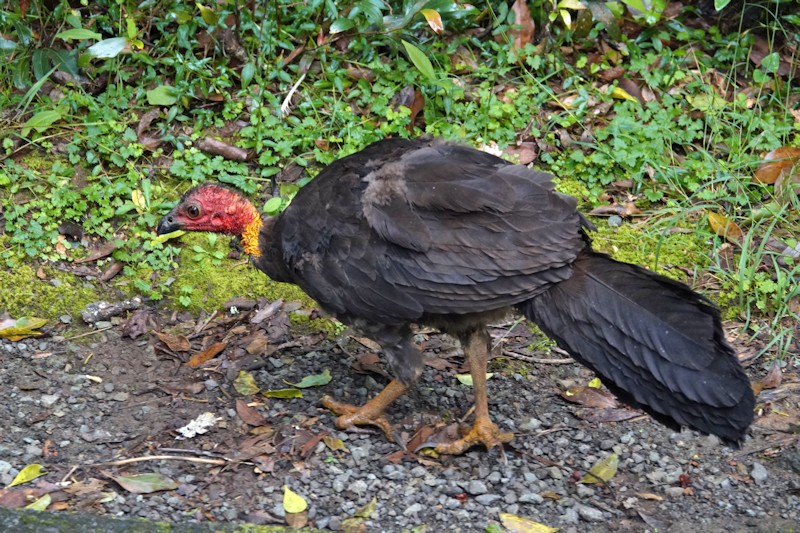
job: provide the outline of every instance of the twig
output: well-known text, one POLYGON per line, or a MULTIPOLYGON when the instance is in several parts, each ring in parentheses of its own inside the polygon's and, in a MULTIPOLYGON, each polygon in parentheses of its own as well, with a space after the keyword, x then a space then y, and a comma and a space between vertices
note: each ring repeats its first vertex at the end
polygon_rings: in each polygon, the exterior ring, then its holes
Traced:
POLYGON ((63 340, 68 341, 69 341, 88 336, 103 332, 113 328, 113 326, 108 326, 103 328, 91 331, 71 337, 67 337, 63 340))
POLYGON ((535 438, 538 438, 547 434, 563 431, 571 430, 574 428, 563 426, 558 426, 560 427, 556 427, 545 430, 540 431, 535 434, 535 438))
POLYGON ((165 460, 175 460, 217 465, 226 465, 230 460, 222 459, 211 459, 195 457, 188 457, 172 455, 157 455, 155 456, 144 456, 114 461, 90 464, 85 466, 97 467, 95 466, 118 466, 146 461, 165 460))
POLYGON ((195 332, 187 337, 188 340, 192 340, 200 335, 202 332, 208 325, 217 315, 217 311, 215 309, 211 314, 200 326, 195 326, 195 332))
POLYGON ((173 448, 159 447, 157 451, 168 453, 176 453, 189 454, 200 455, 208 457, 219 457, 224 459, 224 456, 217 452, 212 452, 200 450, 192 449, 173 448))
POLYGON ((507 356, 527 362, 545 364, 552 364, 556 365, 573 363, 575 359, 569 358, 561 358, 557 359, 551 358, 542 358, 531 356, 507 349, 504 349, 502 353, 507 356))

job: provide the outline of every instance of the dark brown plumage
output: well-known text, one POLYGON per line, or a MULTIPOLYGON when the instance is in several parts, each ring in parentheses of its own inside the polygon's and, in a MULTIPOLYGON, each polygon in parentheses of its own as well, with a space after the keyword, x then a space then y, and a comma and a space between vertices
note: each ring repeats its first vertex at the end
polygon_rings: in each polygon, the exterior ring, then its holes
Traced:
POLYGON ((754 397, 749 383, 723 333, 716 307, 684 285, 634 265, 617 262, 592 250, 574 199, 555 192, 549 176, 462 145, 426 139, 392 139, 375 143, 362 151, 334 162, 298 192, 290 206, 279 216, 261 223, 254 209, 236 193, 212 184, 193 189, 159 225, 159 233, 180 229, 246 234, 259 224, 258 243, 250 242, 254 264, 274 280, 295 283, 338 319, 361 330, 380 343, 396 381, 361 409, 327 399, 324 403, 341 414, 339 426, 373 422, 390 434, 390 427, 383 415, 384 407, 414 383, 422 369, 421 355, 411 341, 411 323, 432 325, 461 339, 475 379, 476 421, 473 430, 455 445, 440 445, 440 451, 457 454, 477 442, 492 446, 511 439, 489 421, 484 376, 490 341, 484 325, 514 308, 536 323, 576 359, 596 372, 611 390, 671 426, 685 425, 733 442, 741 440, 753 417, 754 397))

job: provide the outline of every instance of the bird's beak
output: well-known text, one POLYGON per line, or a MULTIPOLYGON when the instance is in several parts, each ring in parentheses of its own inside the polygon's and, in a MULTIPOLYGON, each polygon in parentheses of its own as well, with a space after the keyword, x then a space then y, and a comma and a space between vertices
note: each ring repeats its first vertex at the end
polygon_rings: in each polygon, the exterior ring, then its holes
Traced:
POLYGON ((165 216, 158 223, 156 231, 158 235, 161 235, 173 232, 178 230, 183 229, 183 224, 179 220, 176 214, 176 209, 173 209, 165 216))

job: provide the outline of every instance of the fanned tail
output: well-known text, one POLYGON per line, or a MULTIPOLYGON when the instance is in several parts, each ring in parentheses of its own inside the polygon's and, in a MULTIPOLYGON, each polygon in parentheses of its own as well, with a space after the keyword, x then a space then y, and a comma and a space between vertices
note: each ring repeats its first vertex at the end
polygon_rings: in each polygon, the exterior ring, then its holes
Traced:
POLYGON ((683 425, 718 436, 728 442, 739 443, 752 421, 755 400, 750 383, 724 336, 718 311, 712 303, 685 285, 634 265, 618 262, 602 254, 586 250, 574 263, 574 273, 569 279, 555 284, 545 292, 518 306, 521 312, 534 322, 577 360, 597 373, 608 387, 625 401, 641 407, 661 422, 673 427, 683 425))

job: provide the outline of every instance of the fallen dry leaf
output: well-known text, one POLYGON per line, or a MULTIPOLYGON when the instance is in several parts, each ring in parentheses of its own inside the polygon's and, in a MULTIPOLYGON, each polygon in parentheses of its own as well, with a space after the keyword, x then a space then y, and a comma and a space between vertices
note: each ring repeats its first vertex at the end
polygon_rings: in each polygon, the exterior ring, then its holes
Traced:
POLYGON ((225 342, 218 342, 213 344, 201 352, 194 354, 186 364, 192 368, 196 368, 208 361, 224 350, 227 345, 225 342))
POLYGON ((513 38, 513 42, 512 47, 517 50, 522 48, 532 40, 535 29, 535 25, 526 1, 522 0, 516 0, 512 6, 512 10, 514 14, 514 25, 509 32, 513 38))
POLYGON ((262 426, 267 424, 267 422, 263 415, 257 410, 255 408, 248 406, 246 402, 240 399, 236 399, 236 410, 238 417, 247 424, 253 426, 262 426))
POLYGON ((772 184, 776 182, 781 176, 791 174, 800 157, 800 148, 784 146, 772 151, 765 155, 764 160, 759 166, 755 173, 755 180, 761 183, 772 184))
POLYGON ((733 244, 741 245, 744 239, 744 235, 741 229, 736 223, 730 220, 722 214, 711 212, 708 216, 710 227, 717 235, 724 238, 733 244))
POLYGON ((618 403, 615 397, 608 392, 587 386, 575 386, 561 393, 562 398, 570 402, 589 407, 600 408, 618 408, 618 403))
POLYGON ((782 382, 782 372, 780 364, 776 359, 773 364, 770 370, 766 376, 761 380, 762 389, 774 389, 780 386, 782 382))
POLYGON ((155 331, 155 335, 168 347, 168 349, 174 352, 181 352, 188 351, 191 347, 190 341, 184 335, 175 335, 163 332, 155 331))

